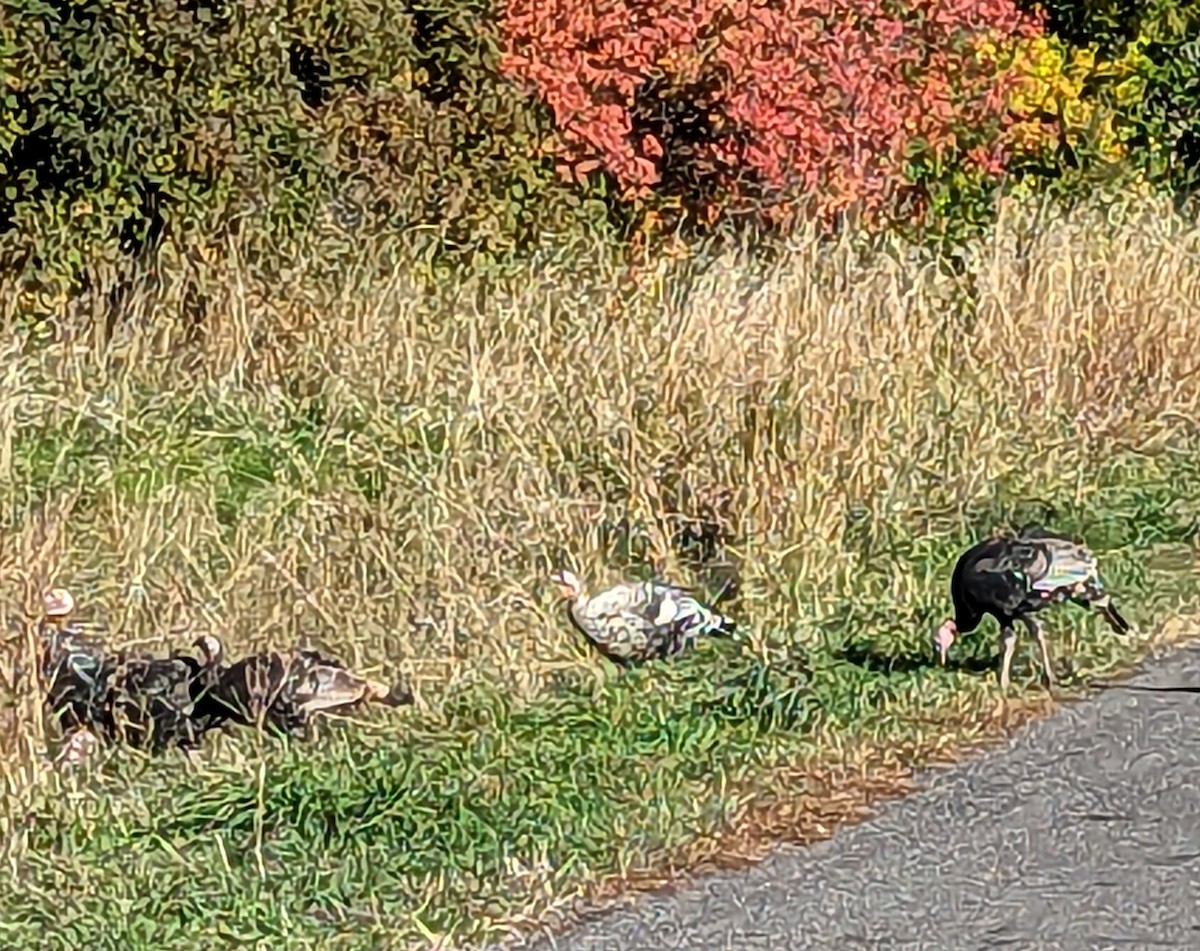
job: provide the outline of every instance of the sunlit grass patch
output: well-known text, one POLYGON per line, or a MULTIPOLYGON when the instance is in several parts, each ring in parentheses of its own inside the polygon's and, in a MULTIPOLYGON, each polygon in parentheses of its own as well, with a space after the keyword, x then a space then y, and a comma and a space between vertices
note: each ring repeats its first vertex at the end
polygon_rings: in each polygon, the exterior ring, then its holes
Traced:
MULTIPOLYGON (((206 337, 186 354, 158 345, 171 328, 172 288, 130 302, 141 331, 89 349, 84 314, 63 314, 60 334, 35 352, 13 328, 2 344, 11 384, 1 402, 3 610, 11 617, 49 583, 67 584, 116 640, 163 644, 174 626, 211 628, 234 650, 312 640, 367 673, 408 676, 418 708, 326 726, 312 748, 242 735, 218 740, 198 764, 116 752, 85 777, 39 777, 34 697, 24 694, 4 708, 2 829, 10 876, 0 895, 0 945, 177 949, 260 941, 287 948, 425 947, 437 935, 473 941, 613 881, 651 878, 730 834, 764 800, 800 802, 824 770, 889 753, 919 759, 996 715, 994 625, 958 642, 947 670, 935 666, 928 635, 949 610, 948 577, 958 552, 983 532, 1035 522, 1082 536, 1095 548, 1121 610, 1147 632, 1196 604, 1200 459, 1195 234, 1151 208, 1121 216, 1008 220, 993 239, 970 250, 968 281, 900 245, 873 250, 799 240, 793 254, 761 274, 736 257, 710 261, 694 281, 668 264, 636 286, 603 254, 531 269, 527 280, 466 273, 455 291, 394 281, 365 296, 321 286, 275 289, 275 307, 214 306, 206 337), (544 583, 549 569, 564 562, 594 582, 660 570, 704 587, 733 571, 744 642, 706 645, 683 661, 620 675, 582 643, 544 583)), ((1131 662, 1145 645, 1116 638, 1079 608, 1063 607, 1045 621, 1067 688, 1131 662)), ((1023 640, 1013 673, 1036 698, 1037 669, 1023 640)))

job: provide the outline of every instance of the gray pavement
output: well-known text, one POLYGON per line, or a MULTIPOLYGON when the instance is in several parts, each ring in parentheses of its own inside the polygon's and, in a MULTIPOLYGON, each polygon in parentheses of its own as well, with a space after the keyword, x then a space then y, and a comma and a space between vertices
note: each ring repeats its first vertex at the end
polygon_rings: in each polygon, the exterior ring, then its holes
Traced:
POLYGON ((506 948, 576 951, 716 951, 720 949, 928 949, 932 951, 974 951, 978 949, 1200 949, 1200 645, 1192 645, 1145 664, 1140 674, 1024 728, 1007 746, 957 765, 923 774, 920 791, 882 806, 876 817, 809 848, 782 847, 754 869, 712 874, 665 893, 640 896, 632 905, 602 913, 570 932, 556 936, 543 934, 506 948))

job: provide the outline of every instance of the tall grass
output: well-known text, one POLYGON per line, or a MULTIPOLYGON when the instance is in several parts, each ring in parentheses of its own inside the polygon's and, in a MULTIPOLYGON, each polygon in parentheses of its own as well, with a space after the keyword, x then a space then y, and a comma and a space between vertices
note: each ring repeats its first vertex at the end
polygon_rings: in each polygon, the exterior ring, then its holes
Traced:
MULTIPOLYGON (((425 710, 411 719, 413 751, 401 736, 333 756, 325 770, 242 750, 210 779, 153 780, 178 813, 115 800, 74 814, 109 831, 78 844, 61 800, 28 833, 26 789, 42 742, 32 695, 1 709, 0 759, 11 798, 0 833, 41 835, 34 853, 74 855, 94 885, 122 842, 140 842, 138 873, 103 886, 121 894, 176 880, 166 844, 190 828, 206 861, 226 863, 215 903, 236 919, 249 874, 289 890, 287 868, 244 869, 221 851, 268 837, 319 877, 342 860, 326 826, 344 799, 364 824, 377 807, 378 849, 412 848, 372 858, 369 873, 338 888, 364 890, 403 907, 417 893, 445 928, 464 932, 463 915, 503 916, 523 906, 511 883, 496 885, 503 909, 489 911, 463 855, 487 870, 558 855, 553 887, 569 887, 571 868, 598 875, 632 867, 741 807, 723 771, 753 772, 758 668, 728 668, 743 679, 737 715, 710 712, 712 685, 650 680, 635 678, 614 694, 589 693, 577 683, 612 676, 564 621, 543 579, 562 560, 596 584, 651 567, 702 584, 734 570, 752 657, 868 644, 853 674, 841 660, 813 675, 836 735, 894 736, 901 714, 953 701, 912 671, 895 683, 863 670, 924 651, 930 625, 947 612, 946 577, 958 544, 1006 519, 1029 517, 1086 530, 1125 582, 1159 597, 1166 583, 1140 560, 1139 543, 1194 543, 1194 491, 1174 488, 1197 471, 1200 347, 1200 231, 1151 202, 1060 217, 1009 207, 991 238, 963 250, 957 270, 898 240, 822 242, 803 234, 769 267, 734 256, 626 268, 603 247, 540 257, 515 274, 466 273, 452 286, 392 268, 364 248, 362 271, 334 283, 314 265, 277 284, 255 280, 232 257, 223 279, 199 289, 166 273, 129 297, 115 324, 78 304, 50 325, 23 324, 6 300, 0 399, 0 621, 33 610, 42 587, 64 583, 119 642, 160 643, 202 626, 236 649, 313 640, 367 671, 409 676, 425 710), (485 775, 501 759, 539 796, 594 796, 555 805, 560 834, 528 828, 529 848, 480 833, 447 853, 442 809, 460 808, 477 830, 516 809, 508 786, 461 787, 454 776, 485 775), (664 728, 685 699, 705 730, 713 770, 667 779, 651 815, 630 811, 652 763, 692 743, 664 728), (659 824, 626 853, 594 835, 618 822, 659 824), (396 826, 395 797, 442 817, 429 826, 396 826), (678 542, 681 523, 716 536, 706 552, 678 542), (566 713, 512 712, 551 691, 566 713), (461 706, 459 689, 481 680, 482 707, 461 706), (208 301, 203 322, 186 319, 199 290, 208 301), (606 781, 575 789, 582 763, 606 781), (499 739, 478 724, 517 723, 499 739)), ((1089 638, 1090 662, 1104 665, 1119 649, 1089 638)), ((28 669, 33 644, 14 634, 10 652, 28 669)), ((93 902, 78 913, 93 925, 109 913, 93 902)), ((401 926, 377 912, 373 935, 401 926)), ((180 942, 197 937, 200 917, 179 930, 180 942)))
MULTIPOLYGON (((49 335, 9 328, 2 342, 6 381, 0 401, 5 598, 32 601, 40 585, 66 583, 126 639, 163 637, 164 625, 208 623, 238 647, 313 635, 361 665, 403 668, 427 691, 497 670, 522 695, 537 691, 555 671, 590 662, 542 583, 549 566, 564 557, 597 583, 612 578, 614 534, 663 569, 682 573, 664 512, 717 521, 727 556, 738 564, 748 627, 802 638, 830 606, 861 590, 863 567, 895 512, 922 512, 931 531, 1002 478, 1069 483, 1119 444, 1158 445, 1197 417, 1200 290, 1197 232, 1153 206, 1046 221, 1020 210, 1003 217, 995 237, 971 249, 965 275, 955 277, 899 243, 869 251, 803 239, 765 273, 730 256, 712 260, 686 285, 673 264, 651 265, 633 281, 602 253, 541 262, 509 281, 469 275, 456 287, 423 286, 401 274, 382 284, 247 286, 236 267, 210 294, 205 324, 189 331, 178 318, 183 285, 131 298, 110 340, 86 313, 67 312, 49 335)), ((902 569, 876 595, 910 602, 917 581, 902 569)))

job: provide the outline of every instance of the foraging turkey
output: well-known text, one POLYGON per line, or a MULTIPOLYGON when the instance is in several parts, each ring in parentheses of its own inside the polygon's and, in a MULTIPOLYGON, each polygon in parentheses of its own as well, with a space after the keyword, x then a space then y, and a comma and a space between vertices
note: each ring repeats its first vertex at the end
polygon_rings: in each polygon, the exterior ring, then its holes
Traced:
POLYGON ((219 681, 222 646, 214 636, 201 635, 192 644, 200 658, 174 651, 166 658, 120 654, 114 664, 108 717, 105 726, 108 735, 134 747, 148 747, 156 752, 173 745, 186 750, 198 748, 205 733, 221 724, 223 716, 213 694, 219 681))
POLYGON ((189 749, 197 747, 204 733, 216 725, 208 692, 216 685, 222 649, 219 640, 206 634, 193 643, 201 655, 200 659, 176 652, 163 659, 124 651, 108 652, 84 636, 79 625, 61 625, 74 609, 74 598, 62 588, 49 591, 45 598, 47 622, 42 625, 43 647, 40 669, 45 689, 44 709, 68 736, 83 731, 108 740, 159 751, 171 745, 189 749))
POLYGON ((113 665, 99 644, 85 636, 79 626, 66 620, 74 612, 75 602, 70 593, 63 588, 54 588, 44 595, 44 621, 40 624, 41 648, 39 670, 45 692, 43 706, 49 717, 57 721, 64 734, 98 727, 105 721, 109 707, 109 697, 113 665))
POLYGON ((340 711, 365 702, 375 702, 388 706, 398 706, 414 702, 411 690, 402 681, 392 687, 358 676, 339 661, 311 649, 282 652, 270 651, 247 656, 221 671, 218 685, 213 693, 221 718, 244 726, 269 727, 275 732, 303 736, 312 714, 321 711, 340 711))
POLYGON ((580 580, 572 571, 564 569, 550 575, 567 607, 567 613, 573 625, 582 632, 600 653, 622 668, 648 660, 678 656, 692 647, 699 638, 706 636, 733 636, 736 629, 734 621, 696 599, 688 589, 663 582, 624 582, 589 598, 580 580))
POLYGON ((1087 547, 1071 539, 1039 529, 1029 529, 1014 537, 1002 535, 981 540, 961 555, 954 570, 950 587, 956 615, 942 624, 932 637, 942 665, 956 637, 974 630, 987 613, 1000 623, 1003 649, 999 682, 1002 689, 1009 687, 1011 664, 1017 636, 1014 624, 1019 620, 1037 640, 1048 685, 1052 689, 1055 683, 1045 632, 1032 615, 1052 605, 1068 601, 1097 610, 1117 634, 1127 635, 1132 628, 1115 607, 1100 575, 1097 558, 1087 547))

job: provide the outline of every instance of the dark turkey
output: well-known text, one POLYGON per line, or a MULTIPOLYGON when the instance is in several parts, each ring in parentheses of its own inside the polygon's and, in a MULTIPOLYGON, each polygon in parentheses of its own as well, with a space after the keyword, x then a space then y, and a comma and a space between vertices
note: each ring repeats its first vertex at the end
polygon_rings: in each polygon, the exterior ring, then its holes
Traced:
POLYGON ((215 637, 205 635, 196 639, 192 645, 198 656, 175 652, 165 658, 122 654, 115 660, 109 695, 109 711, 105 728, 108 737, 131 746, 158 752, 170 747, 188 750, 198 748, 205 734, 220 725, 223 718, 212 694, 218 683, 222 647, 215 637))
POLYGON ((704 636, 733 636, 737 630, 734 621, 702 603, 688 590, 668 583, 651 581, 622 583, 591 597, 584 592, 581 581, 572 571, 562 569, 551 576, 567 606, 570 620, 599 652, 619 666, 626 667, 636 663, 681 655, 704 636))
POLYGON ((49 720, 57 723, 64 735, 79 730, 99 730, 106 721, 111 706, 110 695, 115 662, 100 645, 85 634, 81 626, 66 619, 74 611, 74 600, 66 589, 53 589, 44 596, 46 619, 40 624, 41 649, 39 668, 44 695, 43 706, 49 720))
POLYGON ((1048 686, 1053 688, 1055 680, 1045 633, 1032 615, 1050 606, 1068 601, 1097 610, 1115 632, 1125 636, 1132 628, 1115 607, 1100 575, 1097 558, 1086 546, 1066 537, 1038 529, 1025 530, 1015 537, 1003 535, 982 540, 961 555, 952 574, 951 589, 955 615, 940 625, 933 638, 941 663, 945 663, 949 650, 957 636, 973 631, 987 614, 992 616, 1000 623, 1003 652, 1000 673, 1000 687, 1007 690, 1017 634, 1015 624, 1020 621, 1037 640, 1048 686))
POLYGON ((73 597, 63 589, 55 589, 46 595, 47 622, 42 625, 42 653, 40 671, 45 692, 44 709, 49 719, 56 722, 66 736, 84 730, 105 740, 160 752, 171 745, 189 750, 198 746, 205 732, 219 723, 208 693, 216 685, 222 649, 218 639, 205 635, 193 642, 200 658, 177 652, 163 658, 123 651, 109 652, 84 634, 80 625, 63 623, 74 607, 73 597))
POLYGON ((339 661, 312 650, 296 650, 289 652, 269 651, 247 656, 221 671, 218 684, 212 695, 222 719, 241 725, 267 729, 271 732, 301 737, 305 735, 311 716, 320 711, 340 711, 365 703, 376 702, 390 707, 413 703, 412 691, 402 682, 390 687, 357 675, 339 661))

